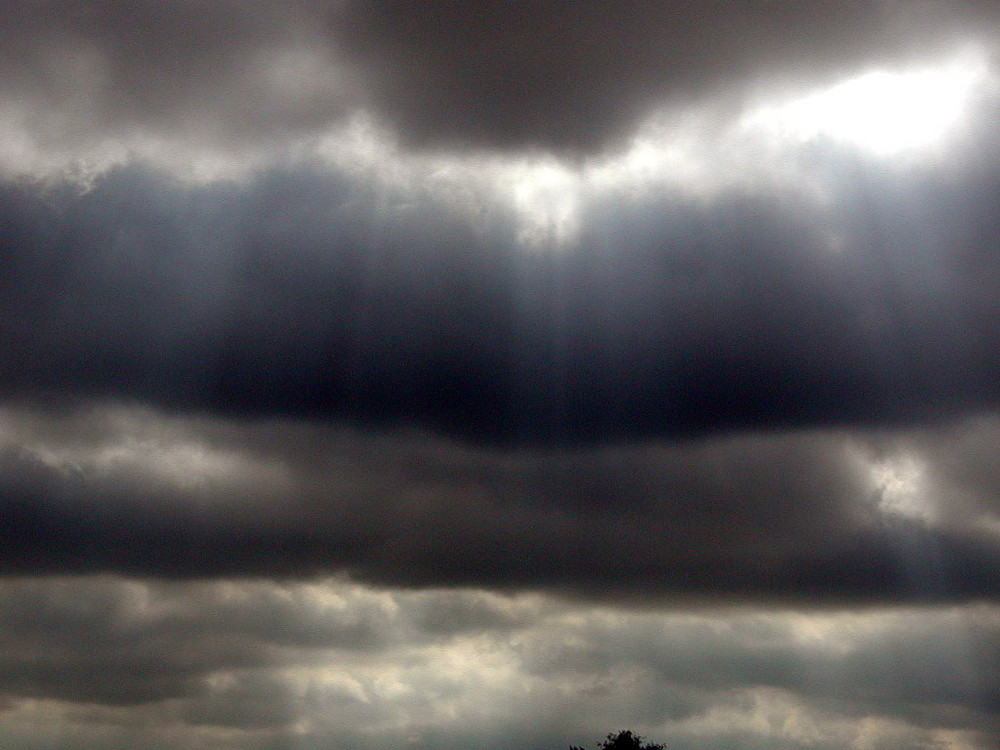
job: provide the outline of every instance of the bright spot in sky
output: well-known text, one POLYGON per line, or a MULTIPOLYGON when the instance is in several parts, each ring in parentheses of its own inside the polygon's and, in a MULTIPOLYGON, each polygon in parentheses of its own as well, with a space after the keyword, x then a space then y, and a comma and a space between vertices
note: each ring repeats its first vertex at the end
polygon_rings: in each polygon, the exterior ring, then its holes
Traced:
POLYGON ((974 91, 986 74, 986 64, 978 57, 966 56, 944 65, 917 70, 891 72, 883 70, 871 71, 791 101, 761 108, 748 115, 743 124, 751 129, 761 128, 786 138, 802 141, 825 137, 852 144, 880 156, 887 156, 929 147, 939 141, 962 120, 974 91))
POLYGON ((883 513, 928 521, 934 521, 935 509, 924 487, 925 466, 917 457, 907 454, 899 454, 875 463, 871 468, 873 478, 880 492, 878 506, 883 513))
POLYGON ((520 218, 518 230, 518 239, 522 246, 530 248, 562 246, 573 238, 577 230, 577 213, 579 209, 579 179, 571 170, 555 162, 531 164, 516 164, 504 172, 506 179, 515 211, 520 218))
POLYGON ((525 247, 558 247, 572 241, 579 229, 580 203, 584 194, 633 192, 658 183, 669 184, 691 195, 704 194, 732 183, 790 179, 804 186, 812 185, 810 176, 797 170, 794 159, 775 158, 819 137, 881 157, 909 156, 941 146, 965 119, 973 98, 989 78, 990 68, 983 54, 967 52, 934 66, 917 69, 870 71, 794 98, 763 104, 728 126, 716 123, 717 111, 664 112, 650 120, 624 152, 593 160, 581 169, 574 169, 550 160, 511 164, 499 171, 502 191, 508 194, 521 221, 519 239, 525 247))
MULTIPOLYGON (((823 88, 814 88, 794 98, 764 100, 744 116, 730 119, 725 105, 679 110, 667 108, 653 112, 624 150, 591 157, 582 164, 565 163, 555 156, 537 155, 429 154, 407 153, 387 130, 368 117, 359 115, 347 126, 334 129, 315 144, 318 155, 351 172, 372 178, 380 184, 409 193, 420 192, 479 216, 497 201, 511 210, 517 242, 527 250, 560 250, 576 242, 586 219, 586 204, 608 197, 641 196, 649 189, 668 188, 693 197, 706 197, 732 185, 792 185, 824 197, 823 189, 792 155, 802 144, 819 138, 831 140, 835 147, 857 148, 879 157, 912 157, 942 145, 965 119, 974 97, 992 78, 987 57, 973 49, 932 66, 916 69, 871 71, 823 88)), ((831 247, 840 241, 831 236, 831 247)))

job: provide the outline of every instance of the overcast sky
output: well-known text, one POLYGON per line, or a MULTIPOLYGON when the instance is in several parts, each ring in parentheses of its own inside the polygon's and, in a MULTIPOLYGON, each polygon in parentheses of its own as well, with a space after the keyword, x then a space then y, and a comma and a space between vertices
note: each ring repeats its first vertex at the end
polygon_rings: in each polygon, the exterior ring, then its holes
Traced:
POLYGON ((30 0, 0 5, 0 733, 4 750, 376 750, 565 750, 627 727, 674 750, 994 750, 1000 741, 1000 8, 991 0, 528 0, 520 2, 432 0, 30 0))

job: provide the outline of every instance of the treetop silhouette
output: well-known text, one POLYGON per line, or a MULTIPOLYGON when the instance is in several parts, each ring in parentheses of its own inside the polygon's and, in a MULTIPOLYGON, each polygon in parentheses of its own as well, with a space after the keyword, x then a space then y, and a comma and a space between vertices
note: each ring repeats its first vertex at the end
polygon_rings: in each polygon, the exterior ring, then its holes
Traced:
MULTIPOLYGON (((634 734, 629 730, 622 730, 617 733, 609 733, 606 739, 598 743, 599 750, 664 750, 664 745, 657 743, 645 743, 642 736, 634 734)), ((585 750, 578 746, 570 746, 570 750, 585 750)))

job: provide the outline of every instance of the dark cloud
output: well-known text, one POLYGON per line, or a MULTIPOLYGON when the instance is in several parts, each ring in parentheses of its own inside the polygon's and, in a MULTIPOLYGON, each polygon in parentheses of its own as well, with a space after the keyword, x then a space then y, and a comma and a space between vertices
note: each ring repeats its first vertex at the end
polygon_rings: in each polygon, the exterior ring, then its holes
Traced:
POLYGON ((551 748, 563 737, 583 740, 617 715, 681 747, 697 747, 709 738, 725 746, 730 722, 714 723, 713 716, 741 717, 753 730, 736 748, 757 747, 785 736, 760 718, 780 716, 793 737, 803 721, 818 738, 802 747, 836 747, 839 726, 869 725, 870 739, 918 749, 933 734, 961 730, 972 747, 987 747, 998 709, 997 610, 990 607, 801 614, 787 611, 646 611, 599 609, 532 597, 504 597, 479 591, 373 591, 343 581, 159 583, 110 577, 62 577, 0 581, 5 601, 0 667, 4 672, 5 726, 16 727, 19 712, 31 716, 32 706, 63 706, 48 719, 86 737, 95 731, 141 731, 138 736, 118 738, 126 747, 156 737, 180 747, 194 746, 221 730, 245 746, 294 743, 293 727, 307 721, 316 737, 354 747, 362 735, 388 742, 416 742, 443 749, 475 736, 490 748, 508 747, 511 735, 502 726, 513 715, 521 719, 514 735, 532 748, 551 748), (491 625, 478 616, 445 634, 422 626, 435 608, 506 612, 491 625), (342 646, 343 615, 365 617, 382 632, 382 641, 359 650, 342 646), (304 616, 326 637, 292 645, 275 622, 292 623, 304 616), (572 707, 585 707, 593 725, 565 720, 572 707), (483 717, 479 701, 488 694, 502 702, 483 717), (244 627, 249 612, 267 615, 244 627), (519 621, 511 639, 510 619, 519 621), (131 700, 120 704, 118 689, 131 700), (186 680, 172 679, 179 668, 186 680), (472 714, 478 721, 461 725, 472 714))
POLYGON ((34 0, 25 3, 5 4, 0 14, 3 65, 7 71, 0 93, 30 124, 30 136, 43 148, 58 152, 83 148, 111 139, 169 139, 194 148, 209 145, 238 148, 277 143, 280 147, 299 135, 314 133, 341 119, 355 95, 349 73, 341 71, 327 41, 319 34, 308 3, 159 1, 58 3, 34 0))
MULTIPOLYGON (((420 586, 481 585, 505 590, 538 589, 598 599, 643 601, 736 599, 803 603, 974 600, 995 598, 1000 547, 981 519, 995 517, 995 499, 988 495, 965 500, 966 513, 944 511, 941 521, 925 517, 938 498, 923 501, 923 486, 895 498, 893 461, 921 462, 927 487, 950 486, 947 452, 910 453, 905 438, 823 433, 715 438, 681 444, 538 452, 483 451, 413 433, 373 435, 266 422, 191 423, 118 413, 119 426, 101 438, 99 426, 117 413, 95 410, 16 432, 21 449, 5 454, 1 524, 7 543, 0 557, 6 570, 33 573, 108 571, 159 577, 268 576, 294 577, 343 572, 372 584, 420 586), (75 436, 88 432, 95 437, 88 446, 75 436)), ((502 611, 442 600, 418 619, 426 631, 499 626, 508 620, 502 611)), ((281 625, 294 642, 307 643, 311 619, 281 625)), ((359 623, 352 637, 360 644, 378 637, 359 623)), ((247 622, 271 621, 268 613, 248 607, 247 622)), ((965 443, 979 445, 975 428, 965 443)))
POLYGON ((5 606, 0 618, 6 636, 0 650, 5 710, 15 711, 21 700, 55 701, 93 709, 95 719, 115 724, 126 710, 160 723, 240 732, 281 731, 301 717, 338 704, 368 723, 379 716, 364 693, 375 689, 386 653, 398 649, 418 654, 422 646, 440 647, 469 633, 497 633, 532 626, 549 611, 559 611, 552 603, 542 606, 479 591, 375 592, 339 580, 278 584, 267 581, 217 581, 205 583, 159 583, 108 576, 88 577, 55 577, 0 580, 5 606), (310 671, 325 660, 346 675, 340 680, 326 680, 310 671), (438 610, 468 613, 464 621, 426 625, 438 610))
POLYGON ((414 5, 405 1, 371 2, 348 2, 332 23, 336 40, 358 61, 378 111, 398 126, 404 140, 430 146, 539 147, 566 152, 593 151, 631 133, 637 120, 658 106, 694 103, 745 87, 787 84, 807 76, 816 79, 928 53, 971 35, 990 40, 988 29, 997 18, 986 3, 904 3, 861 0, 806 2, 723 0, 707 2, 645 0, 611 5, 597 1, 547 0, 532 3, 529 13, 523 6, 489 0, 462 3, 461 10, 445 0, 414 5))
POLYGON ((528 673, 570 676, 584 683, 598 675, 607 677, 618 664, 627 663, 647 674, 650 681, 675 686, 676 696, 688 698, 687 712, 697 712, 704 709, 705 692, 763 686, 788 691, 858 719, 871 713, 903 716, 916 725, 992 729, 1000 695, 1000 665, 994 655, 997 631, 984 611, 945 610, 922 620, 925 614, 903 610, 871 627, 863 626, 852 633, 848 623, 841 638, 818 635, 808 646, 788 647, 803 636, 796 632, 796 621, 750 614, 728 622, 722 617, 718 628, 706 630, 704 622, 694 617, 664 630, 658 617, 638 618, 623 627, 621 621, 593 618, 570 632, 574 637, 554 647, 551 643, 527 652, 524 667, 528 673))
POLYGON ((85 190, 7 182, 0 197, 5 295, 0 305, 0 390, 25 413, 4 455, 5 564, 22 572, 116 570, 160 576, 307 575, 341 570, 384 584, 533 587, 605 597, 735 596, 801 600, 958 600, 996 596, 997 544, 984 519, 994 512, 987 429, 967 439, 981 452, 929 450, 930 428, 996 409, 998 376, 994 205, 998 190, 994 154, 983 138, 942 164, 891 164, 821 140, 790 153, 789 167, 803 174, 788 186, 743 181, 696 196, 679 188, 583 190, 575 232, 558 248, 530 248, 518 231, 524 217, 482 185, 458 203, 427 181, 381 181, 329 166, 307 168, 300 162, 263 172, 244 183, 185 184, 139 165, 113 170, 85 190), (870 439, 877 449, 931 456, 930 490, 946 509, 930 524, 922 510, 882 525, 878 483, 842 447, 870 439), (157 406, 180 427, 143 438, 146 456, 95 469, 94 446, 121 448, 140 410, 82 418, 72 409, 96 399, 157 406), (38 441, 62 445, 62 459, 31 446, 38 441), (620 555, 621 539, 632 539, 638 551, 620 555), (907 426, 916 437, 884 437, 907 426))
POLYGON ((623 725, 674 748, 980 750, 997 745, 998 677, 1000 350, 995 66, 998 13, 994 2, 562 2, 107 2, 31 2, 0 6, 0 634, 0 722, 9 747, 282 749, 288 747, 550 748, 591 742, 623 725), (980 67, 961 120, 934 145, 887 154, 826 122, 801 135, 765 123, 768 107, 873 67, 897 71, 947 61, 980 67))
POLYGON ((81 587, 72 581, 51 581, 42 583, 6 584, 3 622, 6 635, 0 658, 5 693, 12 696, 63 699, 117 706, 163 700, 195 690, 202 678, 216 669, 252 667, 261 663, 262 656, 247 644, 202 630, 196 643, 192 632, 170 612, 153 623, 148 622, 134 588, 107 582, 81 587))
POLYGON ((339 581, 276 584, 268 581, 161 583, 107 576, 87 577, 57 576, 45 578, 6 578, 0 584, 6 604, 0 618, 5 634, 0 660, 4 696, 120 706, 152 704, 173 699, 195 698, 184 713, 185 722, 243 727, 280 726, 295 718, 288 700, 288 687, 272 672, 310 666, 318 654, 340 654, 335 660, 377 659, 387 649, 441 643, 470 632, 502 632, 532 624, 540 609, 478 591, 381 594, 339 581), (212 680, 213 675, 236 674, 235 679, 212 680))
POLYGON ((812 167, 831 199, 825 207, 795 193, 727 190, 706 201, 667 191, 639 199, 600 195, 581 207, 580 229, 571 246, 555 253, 526 251, 516 236, 517 215, 503 207, 475 219, 429 194, 411 196, 330 171, 273 171, 243 187, 183 187, 135 168, 112 172, 84 195, 7 185, 2 196, 5 297, 2 306, 0 389, 10 397, 95 396, 147 400, 163 406, 250 415, 279 414, 338 418, 360 423, 407 424, 490 442, 582 442, 743 429, 914 422, 996 405, 1000 376, 993 206, 999 189, 994 171, 980 167, 956 182, 950 170, 903 171, 836 151, 812 167))
POLYGON ((833 74, 951 51, 972 39, 991 45, 998 20, 993 4, 866 0, 689 2, 646 0, 615 4, 542 0, 529 8, 488 0, 461 4, 318 0, 231 2, 114 2, 78 1, 69 5, 37 0, 6 4, 0 15, 0 60, 6 70, 0 93, 10 105, 4 121, 41 161, 113 146, 225 153, 242 159, 255 149, 279 149, 343 123, 354 112, 369 110, 409 143, 440 148, 541 149, 580 154, 610 146, 633 131, 637 120, 658 106, 697 103, 747 89, 829 79, 833 74))

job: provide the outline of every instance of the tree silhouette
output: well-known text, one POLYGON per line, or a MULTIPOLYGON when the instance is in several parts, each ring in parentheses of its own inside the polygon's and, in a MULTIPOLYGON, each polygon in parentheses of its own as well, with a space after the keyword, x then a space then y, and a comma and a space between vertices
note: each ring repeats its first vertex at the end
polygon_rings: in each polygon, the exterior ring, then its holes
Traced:
MULTIPOLYGON (((617 734, 613 733, 608 734, 606 739, 598 743, 599 750, 664 750, 664 745, 656 743, 645 743, 643 737, 638 735, 633 734, 630 730, 621 730, 617 734)), ((584 750, 583 748, 576 746, 571 746, 569 750, 584 750)))

